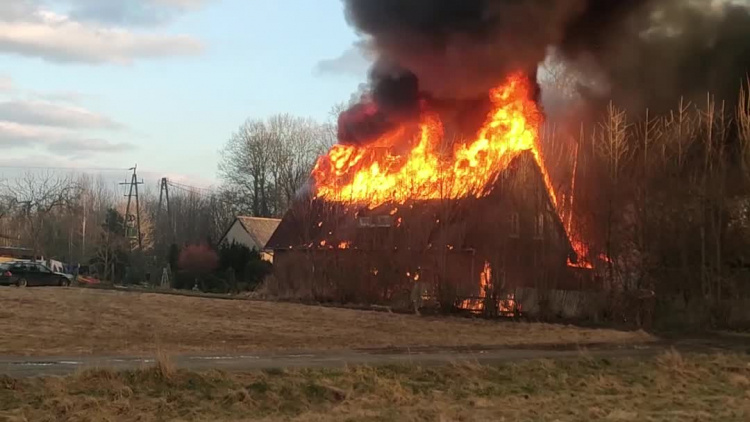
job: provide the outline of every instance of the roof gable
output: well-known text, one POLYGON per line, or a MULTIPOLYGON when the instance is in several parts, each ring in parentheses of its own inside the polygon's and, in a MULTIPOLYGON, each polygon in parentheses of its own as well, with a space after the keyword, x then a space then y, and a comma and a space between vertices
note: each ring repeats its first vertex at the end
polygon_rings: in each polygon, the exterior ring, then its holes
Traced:
POLYGON ((265 249, 269 240, 278 227, 281 222, 280 219, 254 217, 242 216, 238 216, 222 237, 222 243, 232 227, 239 222, 241 226, 261 249, 265 249))
MULTIPOLYGON (((496 209, 509 201, 520 200, 513 195, 508 195, 509 190, 521 190, 529 186, 535 186, 544 194, 543 208, 547 209, 555 230, 564 236, 565 230, 547 192, 543 176, 532 154, 521 154, 504 170, 490 187, 487 195, 451 200, 429 200, 409 201, 403 204, 384 204, 373 209, 354 204, 337 203, 320 200, 300 201, 292 206, 267 244, 268 249, 286 249, 300 247, 357 247, 363 236, 375 235, 373 242, 421 250, 434 243, 448 243, 458 248, 470 246, 473 241, 495 231, 502 223, 492 216, 496 209), (377 237, 377 231, 389 231, 388 236, 397 236, 386 241, 377 237), (523 181, 524 187, 514 188, 513 183, 523 181), (462 234, 471 233, 468 240, 462 234)), ((570 247, 567 237, 563 241, 570 247)))

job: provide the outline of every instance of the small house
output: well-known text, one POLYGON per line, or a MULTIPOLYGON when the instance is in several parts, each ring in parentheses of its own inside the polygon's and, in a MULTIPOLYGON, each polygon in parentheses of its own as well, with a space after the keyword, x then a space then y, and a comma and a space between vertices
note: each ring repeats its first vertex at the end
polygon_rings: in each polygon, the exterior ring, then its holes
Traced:
POLYGON ((260 252, 262 258, 267 261, 273 262, 273 251, 266 249, 266 245, 272 235, 280 224, 281 220, 277 219, 253 217, 241 216, 237 216, 233 222, 222 237, 219 244, 230 244, 235 243, 246 246, 250 249, 260 252))

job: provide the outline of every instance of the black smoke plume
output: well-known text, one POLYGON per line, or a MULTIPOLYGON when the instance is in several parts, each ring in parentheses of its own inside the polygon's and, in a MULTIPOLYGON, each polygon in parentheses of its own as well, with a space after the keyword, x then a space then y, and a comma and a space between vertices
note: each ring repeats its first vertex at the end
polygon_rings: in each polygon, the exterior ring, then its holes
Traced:
POLYGON ((419 114, 419 100, 420 96, 417 77, 412 73, 392 66, 381 61, 370 71, 371 91, 357 104, 339 116, 338 127, 338 139, 341 144, 359 144, 368 143, 405 121, 416 119, 419 114))
POLYGON ((368 141, 418 110, 420 100, 432 100, 459 106, 486 96, 489 89, 500 84, 510 72, 524 71, 532 75, 552 50, 568 69, 581 76, 579 91, 592 105, 611 100, 628 111, 639 114, 648 108, 657 113, 674 107, 681 97, 699 101, 710 91, 719 100, 735 101, 741 83, 750 68, 750 6, 746 0, 344 0, 348 20, 364 38, 378 59, 370 75, 371 94, 367 100, 377 110, 369 125, 352 115, 342 116, 351 130, 344 130, 342 141, 353 142, 368 141), (590 81, 598 81, 598 89, 591 89, 590 81))
POLYGON ((566 37, 559 47, 570 66, 603 81, 607 88, 599 94, 581 90, 590 100, 599 102, 611 100, 632 114, 642 115, 647 107, 652 113, 662 113, 675 108, 681 98, 704 106, 709 93, 718 101, 726 101, 729 108, 736 105, 738 92, 750 69, 750 3, 746 0, 662 0, 640 1, 638 7, 614 6, 625 2, 612 1, 591 3, 603 3, 599 8, 591 8, 572 23, 566 37))

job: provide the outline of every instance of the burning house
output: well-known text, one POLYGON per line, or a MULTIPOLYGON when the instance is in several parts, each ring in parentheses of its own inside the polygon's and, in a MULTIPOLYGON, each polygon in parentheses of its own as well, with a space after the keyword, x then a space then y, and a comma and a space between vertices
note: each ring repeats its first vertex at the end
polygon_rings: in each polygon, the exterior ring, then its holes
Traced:
POLYGON ((446 142, 446 129, 439 114, 425 107, 414 122, 399 124, 367 143, 338 144, 325 156, 320 158, 313 172, 311 190, 293 205, 266 246, 275 251, 275 275, 280 289, 309 299, 414 306, 427 299, 442 307, 483 311, 490 314, 519 312, 529 300, 529 292, 534 292, 532 308, 539 307, 537 290, 586 290, 592 287, 583 248, 565 227, 558 212, 557 199, 540 153, 538 131, 542 116, 534 99, 533 85, 524 74, 515 74, 490 93, 490 110, 473 139, 446 142))
MULTIPOLYGON (((357 102, 339 116, 338 144, 316 162, 309 185, 300 194, 267 245, 276 251, 276 280, 283 293, 319 300, 417 304, 424 299, 434 300, 442 307, 482 310, 486 313, 540 312, 549 307, 573 317, 596 306, 581 298, 594 298, 600 285, 613 291, 627 283, 614 277, 625 255, 612 248, 614 233, 639 233, 633 218, 618 217, 623 223, 612 225, 613 216, 637 207, 625 188, 621 202, 605 213, 596 209, 596 185, 604 170, 617 182, 627 175, 625 162, 642 154, 645 165, 653 158, 645 151, 652 141, 633 143, 632 133, 643 131, 648 139, 675 118, 670 112, 674 106, 706 101, 734 105, 739 101, 737 85, 747 74, 750 8, 733 0, 588 0, 572 1, 530 0, 343 0, 347 20, 362 37, 357 47, 373 60, 368 85, 357 102), (544 93, 538 82, 556 72, 536 76, 541 63, 561 65, 562 84, 544 93), (591 281, 595 260, 606 263, 608 287, 591 281), (546 119, 560 131, 542 144, 539 131, 546 119), (575 312, 559 304, 572 296, 581 299, 575 312), (644 126, 627 124, 626 116, 645 116, 644 126), (591 126, 606 108, 607 121, 591 126)), ((683 172, 683 117, 679 118, 679 173, 683 172)), ((703 260, 699 285, 705 295, 707 267, 703 260)), ((710 255, 701 232, 701 254, 710 255)), ((713 135, 709 135, 707 151, 714 151, 713 135)), ((640 285, 644 277, 625 275, 640 285)), ((627 266, 638 268, 638 257, 627 266)))
MULTIPOLYGON (((576 145, 559 149, 572 158, 550 173, 539 131, 546 117, 557 115, 564 127, 568 101, 549 102, 545 117, 536 71, 543 62, 561 63, 572 78, 566 84, 584 120, 597 121, 596 113, 612 101, 630 114, 667 113, 677 98, 704 102, 707 92, 735 104, 738 81, 746 73, 748 9, 734 1, 635 0, 629 1, 603 0, 559 1, 533 0, 343 0, 348 21, 362 37, 357 46, 373 59, 366 91, 339 117, 338 144, 316 162, 309 185, 283 220, 268 246, 276 250, 276 277, 282 289, 320 300, 380 302, 435 300, 443 307, 481 309, 489 313, 522 307, 524 313, 555 299, 547 292, 567 292, 568 297, 598 286, 589 280, 595 259, 607 262, 611 280, 615 263, 604 252, 603 228, 590 223, 595 210, 580 209, 591 203, 573 199, 583 185, 575 183, 582 143, 566 132, 561 141, 576 145), (535 300, 519 297, 523 289, 535 300)), ((591 152, 601 150, 608 141, 613 162, 617 168, 627 137, 616 140, 584 136, 582 129, 580 139, 590 139, 591 152)), ((580 168, 593 169, 585 154, 580 168)), ((590 171, 580 182, 593 182, 590 171)))

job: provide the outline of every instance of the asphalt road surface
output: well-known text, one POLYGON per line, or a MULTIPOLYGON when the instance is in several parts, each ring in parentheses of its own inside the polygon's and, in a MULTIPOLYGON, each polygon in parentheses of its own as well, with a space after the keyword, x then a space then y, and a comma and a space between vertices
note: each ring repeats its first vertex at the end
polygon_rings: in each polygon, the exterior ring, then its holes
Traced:
MULTIPOLYGON (((509 362, 533 359, 568 359, 589 356, 597 358, 640 357, 652 356, 668 349, 663 345, 651 345, 620 348, 599 348, 586 350, 490 349, 463 350, 455 349, 391 350, 351 351, 272 354, 258 354, 224 355, 220 354, 172 356, 170 359, 177 368, 197 371, 214 370, 237 372, 277 368, 332 368, 359 365, 379 366, 386 365, 413 364, 425 366, 434 365, 444 365, 459 362, 475 362, 485 364, 509 362)), ((62 376, 71 374, 81 370, 94 369, 131 370, 153 366, 156 362, 154 357, 78 356, 76 357, 46 357, 42 358, 18 357, 0 357, 0 374, 12 377, 62 376)))
MULTIPOLYGON (((169 356, 176 368, 196 371, 217 370, 236 372, 281 368, 336 368, 359 365, 375 366, 392 365, 445 365, 461 362, 472 362, 487 364, 544 359, 574 359, 586 356, 593 358, 644 358, 654 356, 673 349, 683 353, 705 353, 724 352, 750 354, 749 336, 714 336, 707 338, 666 340, 656 343, 626 346, 599 345, 550 347, 546 349, 499 348, 427 348, 377 349, 342 351, 228 354, 184 355, 169 356)), ((156 359, 152 356, 86 356, 63 357, 0 357, 0 374, 16 378, 47 376, 63 376, 87 369, 129 370, 147 368, 156 365, 156 359)))

